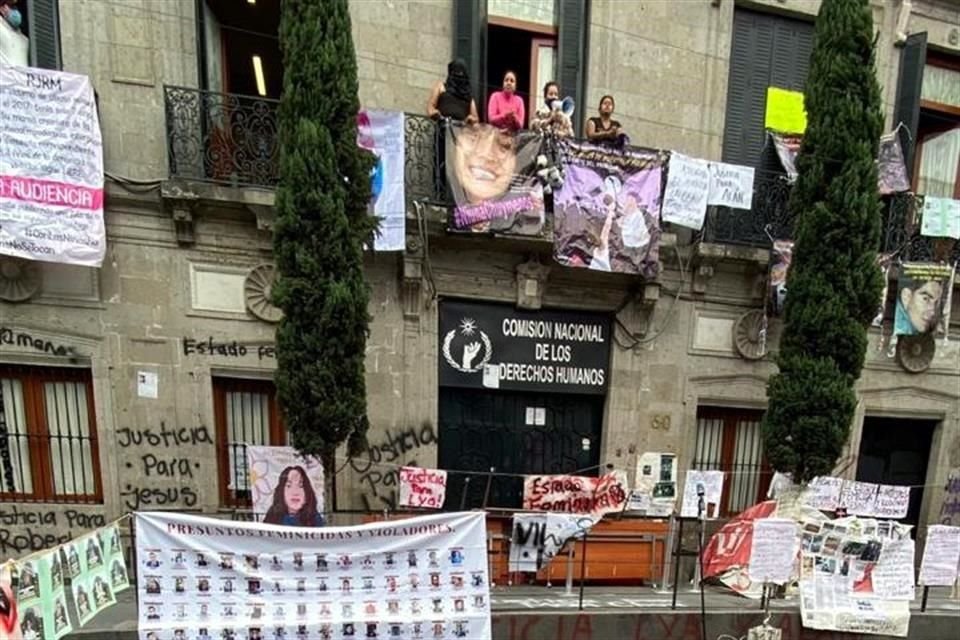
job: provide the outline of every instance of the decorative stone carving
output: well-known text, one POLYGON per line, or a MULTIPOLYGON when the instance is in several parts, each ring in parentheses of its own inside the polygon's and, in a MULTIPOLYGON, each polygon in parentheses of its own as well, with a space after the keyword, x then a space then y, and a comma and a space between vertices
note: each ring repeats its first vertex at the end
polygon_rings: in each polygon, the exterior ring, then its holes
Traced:
POLYGON ((733 324, 733 341, 734 347, 740 357, 747 360, 760 360, 767 354, 767 333, 768 323, 764 310, 751 310, 742 314, 733 324))
POLYGON ((935 339, 930 333, 912 336, 898 336, 896 350, 897 361, 904 370, 910 373, 922 373, 930 367, 936 350, 935 339))
POLYGON ((0 299, 9 302, 23 302, 28 300, 39 292, 42 282, 42 270, 40 264, 34 261, 8 256, 0 256, 0 299))
POLYGON ((406 250, 403 255, 402 292, 402 305, 404 317, 409 320, 418 320, 423 305, 422 296, 424 249, 423 241, 417 236, 411 235, 406 238, 406 250))
POLYGON ((251 269, 244 282, 244 297, 247 310, 256 317, 267 322, 274 323, 279 322, 283 315, 282 310, 272 303, 272 288, 276 279, 276 270, 274 265, 267 263, 263 263, 251 269))

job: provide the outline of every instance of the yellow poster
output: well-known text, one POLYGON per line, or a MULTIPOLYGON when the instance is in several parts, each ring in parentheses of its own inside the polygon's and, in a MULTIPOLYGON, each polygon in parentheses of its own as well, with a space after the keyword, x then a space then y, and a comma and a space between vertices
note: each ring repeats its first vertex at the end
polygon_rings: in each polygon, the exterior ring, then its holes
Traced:
POLYGON ((771 130, 782 133, 804 133, 806 126, 806 113, 804 107, 804 97, 802 92, 791 91, 775 87, 768 87, 767 92, 765 116, 765 128, 771 130))

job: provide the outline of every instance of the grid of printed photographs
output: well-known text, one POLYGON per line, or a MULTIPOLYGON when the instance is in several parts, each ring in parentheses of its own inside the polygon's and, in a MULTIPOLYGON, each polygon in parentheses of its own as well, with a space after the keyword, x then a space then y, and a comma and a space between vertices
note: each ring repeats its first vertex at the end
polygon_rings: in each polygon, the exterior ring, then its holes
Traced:
POLYGON ((139 559, 140 636, 142 640, 330 640, 372 638, 406 640, 437 640, 489 637, 489 594, 485 549, 453 547, 416 549, 379 553, 331 553, 247 554, 191 549, 146 549, 139 559))

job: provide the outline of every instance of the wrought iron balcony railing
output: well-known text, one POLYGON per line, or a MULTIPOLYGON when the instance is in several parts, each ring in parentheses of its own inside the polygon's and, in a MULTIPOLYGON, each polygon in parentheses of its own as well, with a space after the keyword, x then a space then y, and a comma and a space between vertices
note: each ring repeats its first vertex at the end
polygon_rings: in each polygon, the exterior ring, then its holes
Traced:
POLYGON ((279 145, 277 115, 278 101, 259 97, 218 93, 183 87, 165 86, 165 109, 169 172, 171 177, 238 186, 274 187, 278 180, 279 145))
MULTIPOLYGON (((237 186, 276 187, 279 175, 279 144, 276 100, 247 96, 217 93, 182 87, 165 86, 166 126, 170 177, 237 186)), ((787 208, 791 185, 782 173, 758 170, 755 175, 752 209, 746 210, 710 206, 700 237, 702 241, 765 248, 771 246, 771 238, 786 239, 793 237, 793 222, 787 208)), ((453 203, 447 185, 442 129, 437 122, 422 114, 407 114, 405 120, 405 179, 407 198, 442 206, 453 203)), ((911 194, 898 194, 884 199, 881 252, 897 251, 904 260, 960 259, 960 243, 920 237, 916 198, 911 194)))

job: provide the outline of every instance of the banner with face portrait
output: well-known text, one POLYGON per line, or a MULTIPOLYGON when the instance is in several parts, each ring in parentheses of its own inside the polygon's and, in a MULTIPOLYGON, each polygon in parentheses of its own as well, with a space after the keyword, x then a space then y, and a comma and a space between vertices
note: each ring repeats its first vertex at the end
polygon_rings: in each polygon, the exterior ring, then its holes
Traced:
POLYGON ((247 459, 253 512, 266 523, 293 526, 324 526, 324 471, 322 462, 317 458, 302 456, 292 447, 247 446, 247 459))
POLYGON ((926 334, 944 335, 949 322, 949 297, 951 292, 954 269, 953 265, 929 263, 905 263, 900 266, 895 317, 894 333, 899 336, 906 336, 926 334))
POLYGON ((450 230, 454 231, 529 236, 541 236, 544 232, 545 213, 542 186, 536 174, 538 156, 542 146, 542 138, 539 133, 524 131, 512 133, 487 124, 467 125, 452 123, 446 131, 446 175, 455 202, 450 221, 450 230))
POLYGON ((139 640, 357 640, 367 638, 491 640, 491 622, 485 513, 481 512, 447 513, 345 527, 298 529, 254 522, 237 522, 169 512, 136 513, 137 572, 139 640))
POLYGON ((635 148, 617 149, 579 142, 564 142, 562 150, 565 160, 565 181, 555 197, 554 253, 556 261, 566 266, 655 277, 658 269, 659 229, 659 215, 662 191, 662 176, 667 154, 661 151, 635 148))

